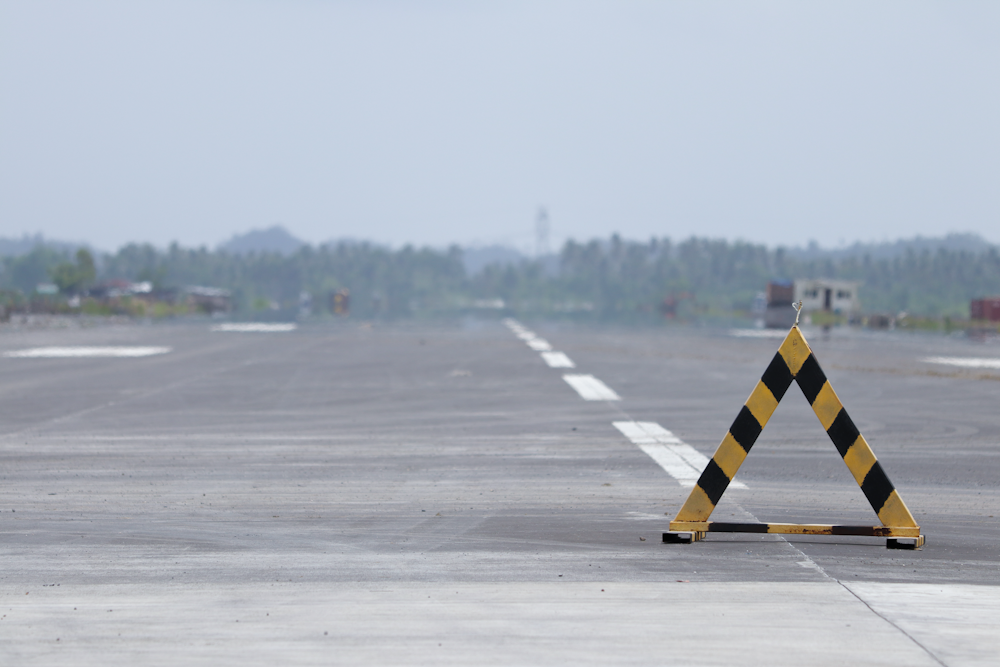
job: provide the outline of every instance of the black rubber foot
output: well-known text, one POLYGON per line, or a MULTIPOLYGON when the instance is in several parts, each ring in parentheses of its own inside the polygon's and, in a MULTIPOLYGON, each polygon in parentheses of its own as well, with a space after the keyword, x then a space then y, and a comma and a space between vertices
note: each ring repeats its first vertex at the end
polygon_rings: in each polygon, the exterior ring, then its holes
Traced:
POLYGON ((890 549, 915 550, 920 548, 925 544, 925 539, 923 535, 916 538, 891 538, 887 539, 886 548, 890 549))

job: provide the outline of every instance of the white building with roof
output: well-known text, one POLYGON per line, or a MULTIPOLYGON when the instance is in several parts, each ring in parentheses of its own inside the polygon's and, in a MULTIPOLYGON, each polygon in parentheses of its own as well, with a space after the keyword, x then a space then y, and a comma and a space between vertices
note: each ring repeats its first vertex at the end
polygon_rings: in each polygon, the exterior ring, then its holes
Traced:
POLYGON ((803 312, 818 311, 827 311, 846 314, 859 312, 861 304, 858 295, 859 282, 853 281, 826 279, 795 279, 794 284, 794 302, 802 301, 803 312))

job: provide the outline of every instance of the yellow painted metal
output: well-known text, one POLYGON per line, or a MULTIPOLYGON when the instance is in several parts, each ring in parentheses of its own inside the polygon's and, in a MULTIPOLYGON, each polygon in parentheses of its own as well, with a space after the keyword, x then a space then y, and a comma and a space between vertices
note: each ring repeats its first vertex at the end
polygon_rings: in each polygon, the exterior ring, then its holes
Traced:
POLYGON ((778 405, 778 402, 763 381, 759 381, 757 385, 747 400, 745 405, 763 428, 778 405))
POLYGON ((675 532, 688 532, 707 531, 709 522, 703 521, 687 521, 674 519, 669 523, 669 530, 675 532))
POLYGON ((860 487, 869 471, 876 461, 876 457, 868 444, 862 435, 859 435, 855 442, 843 457, 845 463, 854 477, 860 487))
POLYGON ((702 522, 706 521, 713 511, 715 507, 703 489, 696 485, 692 490, 687 500, 677 515, 676 520, 683 521, 691 521, 702 522))
POLYGON ((824 430, 828 430, 843 407, 841 402, 832 388, 828 380, 824 383, 812 405, 813 410, 819 419, 822 425, 824 430))
POLYGON ((894 489, 878 514, 880 520, 884 525, 901 526, 912 526, 918 533, 917 523, 908 508, 900 497, 896 490, 894 489))
POLYGON ((779 348, 779 352, 786 363, 792 375, 796 375, 805 361, 812 352, 797 326, 793 326, 788 334, 779 348))
POLYGON ((746 457, 746 452, 740 444, 728 433, 720 445, 713 457, 716 463, 731 481, 735 476, 737 471, 746 457))

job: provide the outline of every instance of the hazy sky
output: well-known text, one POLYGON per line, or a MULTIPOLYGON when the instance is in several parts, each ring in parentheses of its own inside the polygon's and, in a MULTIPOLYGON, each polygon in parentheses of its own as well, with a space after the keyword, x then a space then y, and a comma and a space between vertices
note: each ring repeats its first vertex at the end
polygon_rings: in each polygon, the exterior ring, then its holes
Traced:
POLYGON ((309 242, 347 236, 385 242, 530 244, 538 206, 548 208, 554 242, 620 233, 627 237, 706 235, 787 244, 847 242, 972 230, 1000 243, 1000 3, 944 2, 519 2, 149 1, 0 1, 0 237, 38 232, 112 249, 128 241, 214 245, 237 232, 279 223, 309 242))

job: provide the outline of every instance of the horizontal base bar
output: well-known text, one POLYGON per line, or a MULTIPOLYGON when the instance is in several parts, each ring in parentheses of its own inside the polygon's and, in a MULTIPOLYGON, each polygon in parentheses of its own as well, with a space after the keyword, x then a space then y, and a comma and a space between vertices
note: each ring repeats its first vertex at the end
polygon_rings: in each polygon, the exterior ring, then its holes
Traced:
POLYGON ((668 528, 673 532, 712 532, 823 535, 860 536, 907 538, 920 538, 920 527, 876 526, 858 526, 807 524, 769 523, 739 523, 671 521, 668 528))

